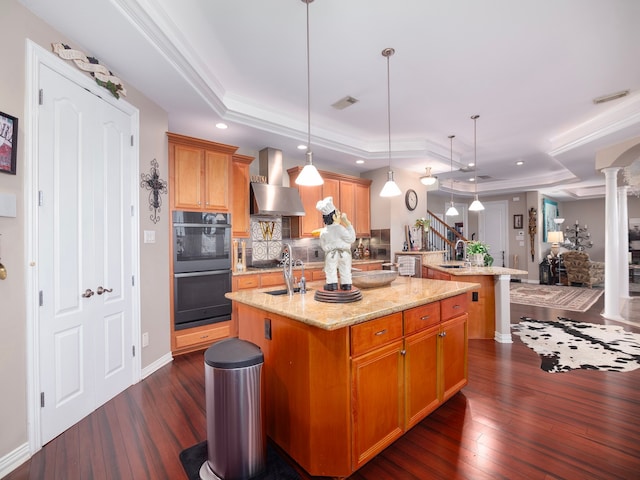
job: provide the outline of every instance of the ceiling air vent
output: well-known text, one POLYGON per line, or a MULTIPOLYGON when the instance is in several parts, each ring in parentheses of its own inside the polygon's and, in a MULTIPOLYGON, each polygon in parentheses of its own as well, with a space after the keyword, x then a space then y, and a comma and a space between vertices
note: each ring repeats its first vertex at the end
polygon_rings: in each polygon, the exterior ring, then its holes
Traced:
POLYGON ((592 99, 594 104, 599 104, 611 101, 620 98, 627 96, 630 92, 629 90, 626 90, 603 96, 596 98, 592 99))
POLYGON ((355 98, 350 96, 346 96, 333 104, 331 106, 336 109, 341 110, 346 108, 358 102, 358 99, 355 98))

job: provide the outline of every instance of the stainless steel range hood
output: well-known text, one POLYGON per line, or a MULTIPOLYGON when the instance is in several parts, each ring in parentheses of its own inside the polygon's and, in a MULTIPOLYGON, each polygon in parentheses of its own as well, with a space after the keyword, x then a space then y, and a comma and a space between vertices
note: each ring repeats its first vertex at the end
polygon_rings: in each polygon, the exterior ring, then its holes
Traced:
POLYGON ((267 183, 251 183, 250 214, 262 215, 305 216, 305 211, 297 188, 284 187, 282 182, 283 174, 283 168, 282 151, 272 148, 265 148, 259 152, 259 174, 267 179, 267 183))

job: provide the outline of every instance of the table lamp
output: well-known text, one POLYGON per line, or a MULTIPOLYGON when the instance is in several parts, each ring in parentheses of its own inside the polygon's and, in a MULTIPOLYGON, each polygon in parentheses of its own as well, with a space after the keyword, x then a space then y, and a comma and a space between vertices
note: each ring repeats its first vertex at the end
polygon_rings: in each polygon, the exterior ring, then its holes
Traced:
POLYGON ((547 242, 552 243, 551 252, 554 257, 557 257, 559 252, 559 244, 564 242, 563 231, 551 231, 553 232, 548 232, 547 237, 547 242))

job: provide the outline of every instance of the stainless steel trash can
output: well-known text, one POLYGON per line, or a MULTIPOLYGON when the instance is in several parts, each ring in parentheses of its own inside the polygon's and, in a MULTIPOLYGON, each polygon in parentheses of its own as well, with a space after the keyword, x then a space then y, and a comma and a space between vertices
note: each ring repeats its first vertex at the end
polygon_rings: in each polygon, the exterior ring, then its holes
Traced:
POLYGON ((208 458, 203 464, 200 470, 200 478, 204 480, 246 480, 263 472, 266 465, 266 439, 262 423, 261 385, 262 369, 264 357, 259 347, 247 341, 231 338, 215 343, 205 351, 205 380, 208 458))

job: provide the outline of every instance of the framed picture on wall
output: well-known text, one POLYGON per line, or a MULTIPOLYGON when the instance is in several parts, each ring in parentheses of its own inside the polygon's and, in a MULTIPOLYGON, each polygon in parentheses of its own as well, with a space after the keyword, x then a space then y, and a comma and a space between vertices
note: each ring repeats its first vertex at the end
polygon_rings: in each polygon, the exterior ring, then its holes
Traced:
POLYGON ((513 216, 513 228, 516 229, 522 229, 523 227, 523 215, 521 214, 517 214, 513 216))
POLYGON ((543 235, 542 242, 548 242, 548 232, 555 230, 555 226, 554 219, 558 217, 559 215, 558 205, 557 202, 543 198, 543 235))
POLYGON ((18 120, 17 118, 2 112, 0 112, 0 172, 16 175, 17 146, 18 124, 18 120))

